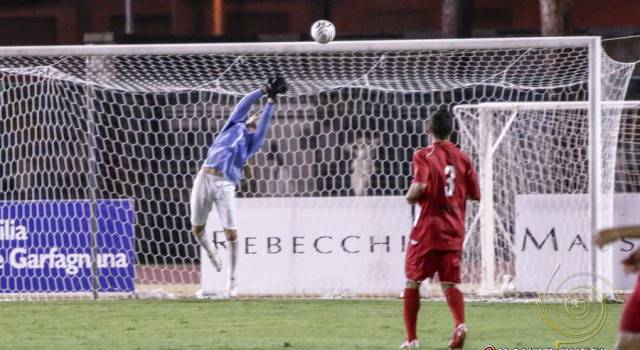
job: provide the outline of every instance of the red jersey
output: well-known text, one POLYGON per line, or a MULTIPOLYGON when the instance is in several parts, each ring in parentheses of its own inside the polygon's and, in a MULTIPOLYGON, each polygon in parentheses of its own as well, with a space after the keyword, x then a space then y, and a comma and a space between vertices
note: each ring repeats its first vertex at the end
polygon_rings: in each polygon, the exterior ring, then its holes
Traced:
POLYGON ((413 161, 413 182, 423 183, 427 186, 417 202, 421 208, 418 220, 412 230, 410 239, 421 242, 425 250, 449 250, 460 251, 464 242, 466 203, 467 199, 480 200, 480 191, 477 176, 469 157, 450 142, 438 141, 428 147, 421 149, 414 154, 413 161))
POLYGON ((634 291, 630 298, 626 302, 624 306, 619 327, 620 332, 640 333, 640 276, 639 278, 634 291))

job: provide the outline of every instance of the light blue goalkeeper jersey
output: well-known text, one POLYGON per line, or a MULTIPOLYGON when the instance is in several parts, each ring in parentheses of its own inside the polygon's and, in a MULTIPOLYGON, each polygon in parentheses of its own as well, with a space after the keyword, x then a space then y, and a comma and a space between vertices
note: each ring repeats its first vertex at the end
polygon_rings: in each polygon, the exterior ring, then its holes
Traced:
POLYGON ((252 104, 258 101, 263 94, 262 90, 260 89, 248 94, 237 104, 226 123, 208 150, 206 159, 202 167, 210 167, 216 169, 224 174, 225 179, 237 184, 243 177, 243 168, 248 159, 259 151, 265 140, 266 136, 271 120, 273 107, 271 103, 267 103, 263 111, 255 132, 250 132, 246 127, 245 123, 247 116, 252 104))

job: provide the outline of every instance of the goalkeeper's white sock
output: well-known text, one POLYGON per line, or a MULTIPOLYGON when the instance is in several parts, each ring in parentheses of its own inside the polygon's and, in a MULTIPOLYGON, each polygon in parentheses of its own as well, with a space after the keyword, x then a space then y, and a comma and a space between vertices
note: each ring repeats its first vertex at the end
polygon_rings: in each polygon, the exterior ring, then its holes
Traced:
POLYGON ((217 249, 212 242, 206 240, 204 234, 201 236, 195 235, 198 242, 205 250, 216 270, 219 271, 222 269, 222 264, 219 257, 217 249))
POLYGON ((229 255, 230 261, 229 268, 230 266, 229 275, 230 279, 234 279, 235 277, 235 271, 236 267, 237 257, 238 248, 237 239, 232 241, 228 241, 229 247, 229 255))

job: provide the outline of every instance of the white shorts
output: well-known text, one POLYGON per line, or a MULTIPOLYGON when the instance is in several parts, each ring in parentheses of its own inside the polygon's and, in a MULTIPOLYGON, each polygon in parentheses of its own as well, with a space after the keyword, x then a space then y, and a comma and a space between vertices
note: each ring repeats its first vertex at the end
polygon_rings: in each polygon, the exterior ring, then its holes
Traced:
POLYGON ((236 229, 235 184, 219 176, 205 173, 201 170, 195 178, 190 198, 190 214, 191 224, 195 226, 201 226, 205 225, 213 204, 215 203, 222 226, 226 229, 236 229))

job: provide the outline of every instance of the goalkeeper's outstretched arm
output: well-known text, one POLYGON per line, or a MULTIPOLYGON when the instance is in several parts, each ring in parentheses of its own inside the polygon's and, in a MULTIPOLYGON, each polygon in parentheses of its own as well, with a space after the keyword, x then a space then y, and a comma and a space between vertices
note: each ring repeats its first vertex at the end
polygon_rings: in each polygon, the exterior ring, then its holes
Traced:
POLYGON ((273 112, 273 108, 274 100, 270 97, 260 117, 258 124, 254 133, 250 135, 251 139, 249 148, 248 153, 250 156, 258 152, 264 143, 271 121, 273 112))
POLYGON ((254 91, 244 96, 237 105, 236 105, 229 118, 222 130, 223 131, 227 129, 231 126, 238 123, 244 122, 247 118, 248 113, 252 105, 258 101, 266 92, 266 88, 262 88, 254 91))
POLYGON ((260 117, 254 132, 249 135, 249 145, 248 154, 251 156, 259 151, 264 142, 270 125, 273 112, 273 105, 278 95, 286 93, 288 89, 287 83, 283 77, 276 77, 268 80, 267 84, 263 90, 268 94, 268 101, 260 117))

